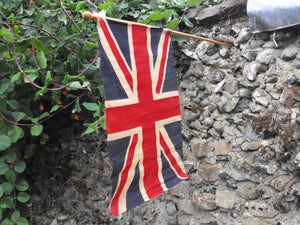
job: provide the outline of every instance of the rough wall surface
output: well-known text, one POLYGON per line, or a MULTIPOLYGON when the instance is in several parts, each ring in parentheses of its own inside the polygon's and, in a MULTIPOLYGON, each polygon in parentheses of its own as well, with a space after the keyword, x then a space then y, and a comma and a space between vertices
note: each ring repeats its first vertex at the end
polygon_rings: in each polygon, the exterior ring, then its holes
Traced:
POLYGON ((235 46, 231 48, 219 46, 206 42, 191 40, 180 46, 182 54, 176 57, 178 68, 178 81, 182 107, 182 128, 185 162, 186 168, 191 178, 156 198, 117 218, 112 217, 108 208, 110 196, 110 162, 107 155, 104 131, 99 135, 89 135, 84 139, 80 139, 80 133, 74 133, 74 127, 58 131, 56 142, 51 142, 37 154, 33 169, 31 208, 32 217, 30 224, 73 225, 105 224, 160 225, 241 225, 293 225, 300 224, 300 153, 300 68, 300 42, 299 31, 296 27, 273 32, 254 35, 250 32, 248 20, 246 16, 235 19, 229 19, 204 27, 200 26, 189 32, 231 43, 235 46))

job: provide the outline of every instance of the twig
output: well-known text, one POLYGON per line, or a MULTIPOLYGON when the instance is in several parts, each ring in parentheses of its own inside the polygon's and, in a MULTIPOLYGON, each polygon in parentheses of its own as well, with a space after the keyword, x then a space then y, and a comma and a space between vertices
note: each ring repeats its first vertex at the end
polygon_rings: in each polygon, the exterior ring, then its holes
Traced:
POLYGON ((2 17, 4 17, 8 22, 8 18, 4 15, 2 11, 0 9, 0 13, 2 17))
MULTIPOLYGON (((43 89, 44 88, 40 86, 32 81, 27 74, 23 71, 22 67, 21 67, 17 57, 16 46, 15 42, 13 42, 14 55, 17 66, 20 71, 32 85, 39 89, 43 89)), ((77 75, 76 76, 78 77, 85 73, 96 61, 99 56, 99 52, 98 51, 95 57, 89 66, 82 71, 77 75)), ((48 90, 53 91, 60 90, 70 85, 72 83, 70 82, 64 85, 57 88, 47 88, 48 90)), ((11 27, 7 24, 5 24, 10 30, 12 32, 14 39, 15 37, 14 33, 11 27)))
POLYGON ((83 39, 85 40, 86 39, 84 35, 81 31, 77 25, 68 13, 63 4, 61 0, 60 1, 60 3, 63 10, 69 19, 78 31, 83 39))
MULTIPOLYGON (((53 35, 47 31, 41 28, 38 28, 37 26, 30 24, 26 24, 21 22, 17 22, 15 23, 21 25, 35 28, 40 31, 42 31, 48 34, 49 36, 57 41, 60 41, 58 40, 62 38, 58 37, 57 37, 53 35)), ((64 46, 63 47, 70 51, 74 53, 72 49, 68 47, 64 46)), ((10 22, 9 24, 11 24, 10 22)))
MULTIPOLYGON (((57 41, 59 41, 60 38, 56 37, 47 31, 43 29, 31 24, 27 24, 20 22, 16 22, 16 24, 27 26, 35 28, 44 32, 48 34, 49 36, 57 41)), ((9 24, 11 24, 10 22, 9 24)))
MULTIPOLYGON (((41 71, 41 70, 37 61, 37 60, 35 52, 34 43, 32 34, 30 30, 27 26, 26 24, 23 24, 27 30, 30 36, 31 40, 32 49, 33 57, 35 64, 44 78, 47 76, 41 71)), ((58 84, 55 82, 51 81, 51 85, 52 84, 56 86, 62 87, 63 85, 58 84)))
POLYGON ((88 0, 84 0, 84 1, 93 7, 96 11, 100 12, 100 11, 96 5, 88 0))
POLYGON ((187 6, 189 5, 186 5, 184 10, 182 16, 181 16, 178 24, 180 24, 182 22, 183 18, 189 7, 187 6))

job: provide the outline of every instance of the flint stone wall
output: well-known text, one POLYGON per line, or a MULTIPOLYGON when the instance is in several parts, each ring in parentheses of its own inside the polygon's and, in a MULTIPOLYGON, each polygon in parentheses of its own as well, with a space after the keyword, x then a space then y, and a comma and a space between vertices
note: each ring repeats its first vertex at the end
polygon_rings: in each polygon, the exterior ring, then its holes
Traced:
POLYGON ((228 18, 220 22, 194 28, 191 33, 233 44, 232 48, 220 46, 211 43, 192 40, 179 45, 182 54, 176 56, 177 74, 182 107, 182 127, 183 143, 186 171, 193 176, 172 189, 127 213, 113 219, 109 211, 110 188, 109 177, 111 168, 105 143, 105 134, 89 135, 83 141, 78 135, 65 135, 74 133, 74 127, 59 131, 62 135, 58 134, 57 143, 49 144, 39 156, 43 159, 41 163, 33 166, 44 172, 37 173, 35 182, 39 184, 33 187, 32 206, 32 224, 55 224, 75 225, 92 224, 177 225, 221 225, 225 224, 262 225, 266 224, 283 225, 293 225, 300 224, 300 178, 299 174, 300 162, 300 43, 299 30, 295 27, 278 31, 253 35, 250 30, 247 16, 237 18, 228 18))

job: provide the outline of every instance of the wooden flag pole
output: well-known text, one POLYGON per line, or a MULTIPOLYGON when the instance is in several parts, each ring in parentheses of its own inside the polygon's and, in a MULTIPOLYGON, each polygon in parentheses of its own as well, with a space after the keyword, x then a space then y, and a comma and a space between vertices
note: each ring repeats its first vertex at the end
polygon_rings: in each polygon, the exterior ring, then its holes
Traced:
MULTIPOLYGON (((140 25, 150 27, 154 27, 154 26, 143 24, 138 23, 124 20, 108 17, 104 17, 103 15, 97 14, 92 14, 91 12, 87 11, 85 11, 82 15, 83 19, 87 21, 94 19, 97 15, 100 17, 107 18, 105 19, 111 20, 117 22, 129 24, 134 25, 140 25)), ((198 36, 185 33, 177 31, 171 30, 169 30, 172 34, 186 37, 209 42, 216 44, 232 47, 232 45, 231 44, 218 41, 211 39, 198 36)))

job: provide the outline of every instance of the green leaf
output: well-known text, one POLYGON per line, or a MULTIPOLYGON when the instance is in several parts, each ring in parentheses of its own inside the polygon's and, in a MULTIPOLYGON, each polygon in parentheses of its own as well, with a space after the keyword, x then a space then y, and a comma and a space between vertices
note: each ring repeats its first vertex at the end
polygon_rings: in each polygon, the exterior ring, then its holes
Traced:
POLYGON ((8 101, 7 102, 7 103, 11 109, 16 110, 20 108, 21 106, 19 102, 15 100, 10 100, 8 101))
POLYGON ((45 113, 41 114, 39 118, 38 119, 38 120, 42 120, 44 118, 48 117, 50 114, 47 112, 43 112, 45 113))
POLYGON ((12 32, 7 28, 6 28, 3 26, 0 31, 0 33, 4 38, 5 40, 11 43, 14 43, 14 38, 12 32))
POLYGON ((0 97, 0 112, 5 112, 7 110, 7 106, 6 102, 2 99, 0 97))
POLYGON ((25 113, 21 112, 12 112, 12 115, 15 120, 15 122, 18 122, 23 119, 26 115, 25 113))
MULTIPOLYGON (((37 77, 38 78, 39 69, 27 69, 29 70, 25 70, 24 72, 29 78, 33 83, 37 77)), ((25 83, 30 83, 30 81, 24 76, 23 78, 25 83)))
POLYGON ((29 157, 32 157, 36 149, 37 145, 33 144, 31 144, 26 148, 25 153, 25 155, 29 157))
POLYGON ((10 169, 9 165, 8 164, 4 162, 0 162, 0 175, 4 175, 6 171, 6 170, 10 169))
POLYGON ((29 223, 27 219, 23 217, 20 217, 17 221, 17 225, 29 225, 29 223))
POLYGON ((173 14, 174 14, 176 15, 176 11, 175 11, 171 9, 167 10, 164 12, 164 19, 168 21, 173 14))
POLYGON ((8 218, 6 218, 6 219, 2 221, 1 225, 14 225, 14 223, 8 218))
POLYGON ((14 210, 11 215, 11 220, 13 221, 17 221, 20 217, 20 211, 16 210, 14 210))
POLYGON ((5 182, 1 184, 1 186, 5 195, 9 195, 13 190, 13 185, 9 182, 5 182))
POLYGON ((6 160, 7 158, 8 162, 12 162, 12 161, 16 160, 17 156, 16 157, 16 152, 13 150, 12 150, 8 152, 6 156, 6 160))
POLYGON ((79 98, 77 98, 74 109, 72 111, 73 113, 77 112, 80 113, 81 111, 79 98))
POLYGON ((43 96, 46 92, 47 94, 47 88, 44 87, 44 88, 36 92, 35 96, 43 96))
POLYGON ((35 38, 33 39, 34 43, 34 48, 38 50, 43 50, 44 49, 44 45, 39 39, 35 38))
POLYGON ((86 6, 86 2, 85 1, 81 1, 79 2, 78 2, 76 6, 75 11, 77 11, 77 12, 86 6))
POLYGON ((169 29, 175 29, 178 25, 180 20, 177 18, 176 18, 172 20, 166 27, 169 29))
POLYGON ((24 172, 25 168, 26 170, 26 166, 25 162, 24 162, 20 160, 16 160, 15 164, 13 165, 14 169, 17 173, 21 173, 24 172))
POLYGON ((47 20, 44 24, 43 22, 42 28, 48 32, 48 33, 52 34, 52 28, 50 22, 49 21, 51 20, 47 20))
POLYGON ((17 73, 11 77, 11 83, 14 83, 18 81, 18 79, 19 81, 22 76, 22 74, 23 73, 19 72, 17 73))
POLYGON ((110 16, 112 16, 115 8, 115 3, 111 4, 106 10, 106 14, 110 16))
POLYGON ((96 131, 94 128, 89 126, 85 131, 85 132, 81 134, 81 137, 85 135, 96 131))
POLYGON ((194 26, 194 25, 185 15, 183 18, 183 22, 184 21, 186 26, 193 28, 194 26))
POLYGON ((39 70, 40 69, 28 69, 24 71, 27 75, 32 74, 38 74, 39 70))
POLYGON ((31 129, 31 135, 34 136, 39 136, 41 133, 43 129, 43 125, 39 124, 38 125, 32 126, 31 129))
POLYGON ((8 196, 3 198, 0 200, 0 207, 4 209, 7 208, 11 209, 14 208, 13 198, 8 196))
POLYGON ((81 104, 88 110, 91 111, 95 111, 99 110, 99 105, 95 103, 91 103, 85 102, 81 104))
POLYGON ((47 58, 45 56, 44 51, 39 51, 39 53, 37 55, 37 59, 39 64, 42 69, 45 69, 47 66, 47 58))
POLYGON ((14 125, 9 129, 9 130, 7 134, 10 139, 11 139, 12 143, 16 143, 21 137, 22 139, 23 134, 22 136, 23 132, 23 129, 18 126, 14 125))
POLYGON ((87 123, 83 125, 88 127, 85 132, 80 135, 83 136, 90 133, 95 132, 99 133, 98 132, 98 129, 97 124, 98 126, 98 121, 96 121, 92 123, 87 123))
POLYGON ((12 184, 13 183, 7 182, 5 182, 1 184, 2 189, 4 193, 4 194, 8 195, 13 191, 14 187, 12 184))
POLYGON ((47 94, 48 89, 47 89, 49 82, 51 82, 53 80, 51 76, 51 72, 49 71, 47 71, 47 73, 46 78, 44 83, 44 87, 35 94, 37 96, 41 96, 45 94, 46 92, 47 94))
POLYGON ((187 5, 190 6, 194 7, 195 6, 199 6, 201 4, 202 0, 187 0, 187 5))
POLYGON ((67 18, 65 13, 63 12, 65 11, 60 11, 58 15, 58 21, 60 21, 64 23, 64 25, 67 25, 67 18))
POLYGON ((42 11, 35 14, 36 17, 36 21, 35 19, 36 23, 36 24, 39 28, 43 23, 43 21, 45 17, 45 13, 42 11))
POLYGON ((0 135, 0 151, 3 151, 10 147, 12 143, 10 138, 8 136, 4 135, 0 135))
POLYGON ((4 192, 2 187, 0 185, 0 199, 2 197, 4 192))
POLYGON ((41 136, 40 140, 40 144, 43 145, 45 145, 49 140, 49 135, 45 134, 44 132, 41 136))
POLYGON ((8 89, 9 87, 9 83, 7 82, 2 84, 1 83, 0 92, 0 96, 4 94, 8 89))
POLYGON ((79 89, 81 89, 87 87, 89 86, 87 85, 91 84, 87 81, 83 82, 83 83, 82 85, 79 81, 75 81, 71 83, 69 87, 72 89, 76 89, 74 90, 79 89))
POLYGON ((89 44, 89 46, 91 49, 96 48, 98 48, 98 44, 96 43, 90 42, 86 40, 85 42, 88 46, 89 44))
POLYGON ((164 14, 160 12, 155 12, 157 13, 154 13, 150 15, 149 16, 150 19, 154 21, 157 21, 162 19, 166 16, 164 14))
POLYGON ((127 9, 129 6, 129 4, 127 3, 121 3, 120 5, 120 9, 127 9))
POLYGON ((24 180, 20 180, 16 182, 15 185, 17 190, 20 191, 24 191, 28 190, 29 186, 28 182, 24 180))
POLYGON ((105 115, 104 115, 99 118, 101 126, 105 131, 106 128, 106 121, 105 123, 106 119, 105 121, 105 115))
POLYGON ((11 59, 11 56, 9 52, 4 52, 3 54, 3 58, 10 59, 11 59))
POLYGON ((24 192, 19 192, 17 196, 17 200, 20 202, 25 203, 26 202, 30 199, 30 195, 28 193, 24 192))
POLYGON ((3 211, 1 207, 0 209, 0 221, 2 221, 3 213, 3 211))
POLYGON ((6 170, 5 174, 4 174, 7 181, 12 182, 10 183, 14 183, 16 180, 16 175, 14 171, 10 170, 6 170))
POLYGON ((4 121, 2 117, 0 117, 0 130, 1 130, 6 127, 8 127, 9 124, 8 123, 4 121))
POLYGON ((113 3, 114 2, 109 2, 111 3, 104 3, 99 5, 98 8, 101 10, 105 10, 109 8, 113 3))
POLYGON ((63 106, 60 105, 56 105, 52 107, 50 111, 50 113, 57 111, 57 110, 63 106))

